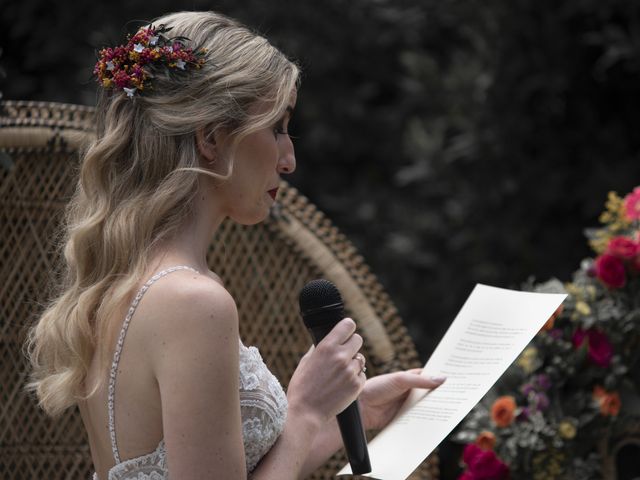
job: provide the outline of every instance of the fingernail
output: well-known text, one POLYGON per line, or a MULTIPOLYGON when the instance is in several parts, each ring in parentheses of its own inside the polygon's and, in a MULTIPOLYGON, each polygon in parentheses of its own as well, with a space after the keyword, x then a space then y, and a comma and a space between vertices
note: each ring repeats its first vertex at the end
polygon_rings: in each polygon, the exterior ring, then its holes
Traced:
POLYGON ((443 383, 446 379, 448 377, 442 376, 433 376, 429 378, 434 382, 439 383, 443 383))

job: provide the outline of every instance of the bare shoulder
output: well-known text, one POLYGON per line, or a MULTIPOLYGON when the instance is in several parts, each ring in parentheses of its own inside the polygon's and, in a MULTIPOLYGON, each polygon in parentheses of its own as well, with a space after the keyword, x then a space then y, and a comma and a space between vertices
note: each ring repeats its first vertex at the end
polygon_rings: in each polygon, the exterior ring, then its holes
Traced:
POLYGON ((151 367, 158 383, 162 408, 163 433, 173 477, 183 479, 212 478, 212 471, 220 475, 215 478, 246 478, 239 397, 239 351, 238 316, 234 299, 221 284, 209 276, 177 271, 155 293, 153 328, 150 338, 151 367))
POLYGON ((150 341, 152 363, 155 369, 165 355, 174 355, 182 349, 191 350, 188 346, 195 347, 194 342, 206 342, 212 351, 221 345, 226 346, 234 340, 238 343, 238 314, 234 299, 221 283, 210 276, 186 271, 175 272, 157 283, 147 292, 152 294, 147 310, 149 319, 148 337, 150 341))
POLYGON ((214 272, 210 271, 206 273, 209 277, 213 279, 221 285, 224 286, 224 283, 221 277, 214 272))

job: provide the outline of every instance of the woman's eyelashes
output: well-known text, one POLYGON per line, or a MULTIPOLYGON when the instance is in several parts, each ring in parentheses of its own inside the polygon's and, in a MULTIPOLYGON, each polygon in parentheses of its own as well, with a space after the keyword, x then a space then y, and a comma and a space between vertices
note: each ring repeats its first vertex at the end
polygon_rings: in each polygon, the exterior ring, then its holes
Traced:
POLYGON ((274 128, 274 134, 277 138, 278 135, 288 135, 288 132, 285 126, 285 124, 284 120, 282 120, 278 122, 278 123, 274 128))
POLYGON ((291 139, 298 138, 290 134, 290 124, 291 118, 286 116, 281 119, 273 129, 274 135, 277 139, 278 135, 288 135, 291 139))

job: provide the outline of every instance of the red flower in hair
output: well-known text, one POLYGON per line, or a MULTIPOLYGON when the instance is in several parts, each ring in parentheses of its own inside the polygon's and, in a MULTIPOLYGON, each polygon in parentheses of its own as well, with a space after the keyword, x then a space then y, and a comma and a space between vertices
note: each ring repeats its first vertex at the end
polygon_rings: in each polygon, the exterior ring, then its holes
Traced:
POLYGON ((99 59, 94 69, 98 83, 106 89, 119 89, 125 91, 129 97, 144 90, 152 76, 145 66, 150 65, 162 65, 170 69, 183 71, 191 67, 199 69, 204 63, 203 55, 206 49, 200 49, 197 53, 184 45, 185 38, 179 37, 171 39, 164 35, 171 29, 163 26, 156 28, 151 24, 149 27, 140 29, 133 37, 129 37, 127 44, 112 48, 104 48, 99 53, 99 59))

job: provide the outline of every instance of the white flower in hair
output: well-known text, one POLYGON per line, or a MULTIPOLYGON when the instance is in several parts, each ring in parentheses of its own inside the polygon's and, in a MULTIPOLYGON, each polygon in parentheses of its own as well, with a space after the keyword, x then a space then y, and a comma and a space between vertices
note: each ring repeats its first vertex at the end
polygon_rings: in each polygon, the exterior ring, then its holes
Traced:
POLYGON ((115 69, 115 65, 114 64, 112 61, 108 61, 106 64, 106 66, 107 70, 111 71, 115 69))
POLYGON ((134 94, 136 90, 136 88, 130 88, 124 87, 123 89, 126 93, 128 97, 133 97, 134 94))
POLYGON ((150 36, 149 43, 150 45, 155 46, 157 43, 159 39, 159 37, 157 36, 152 36, 151 38, 150 36))
POLYGON ((134 45, 134 51, 138 53, 139 53, 143 52, 145 47, 142 44, 138 43, 134 45))
POLYGON ((185 70, 185 66, 186 64, 182 59, 178 59, 176 63, 176 65, 179 69, 184 70, 185 70))

